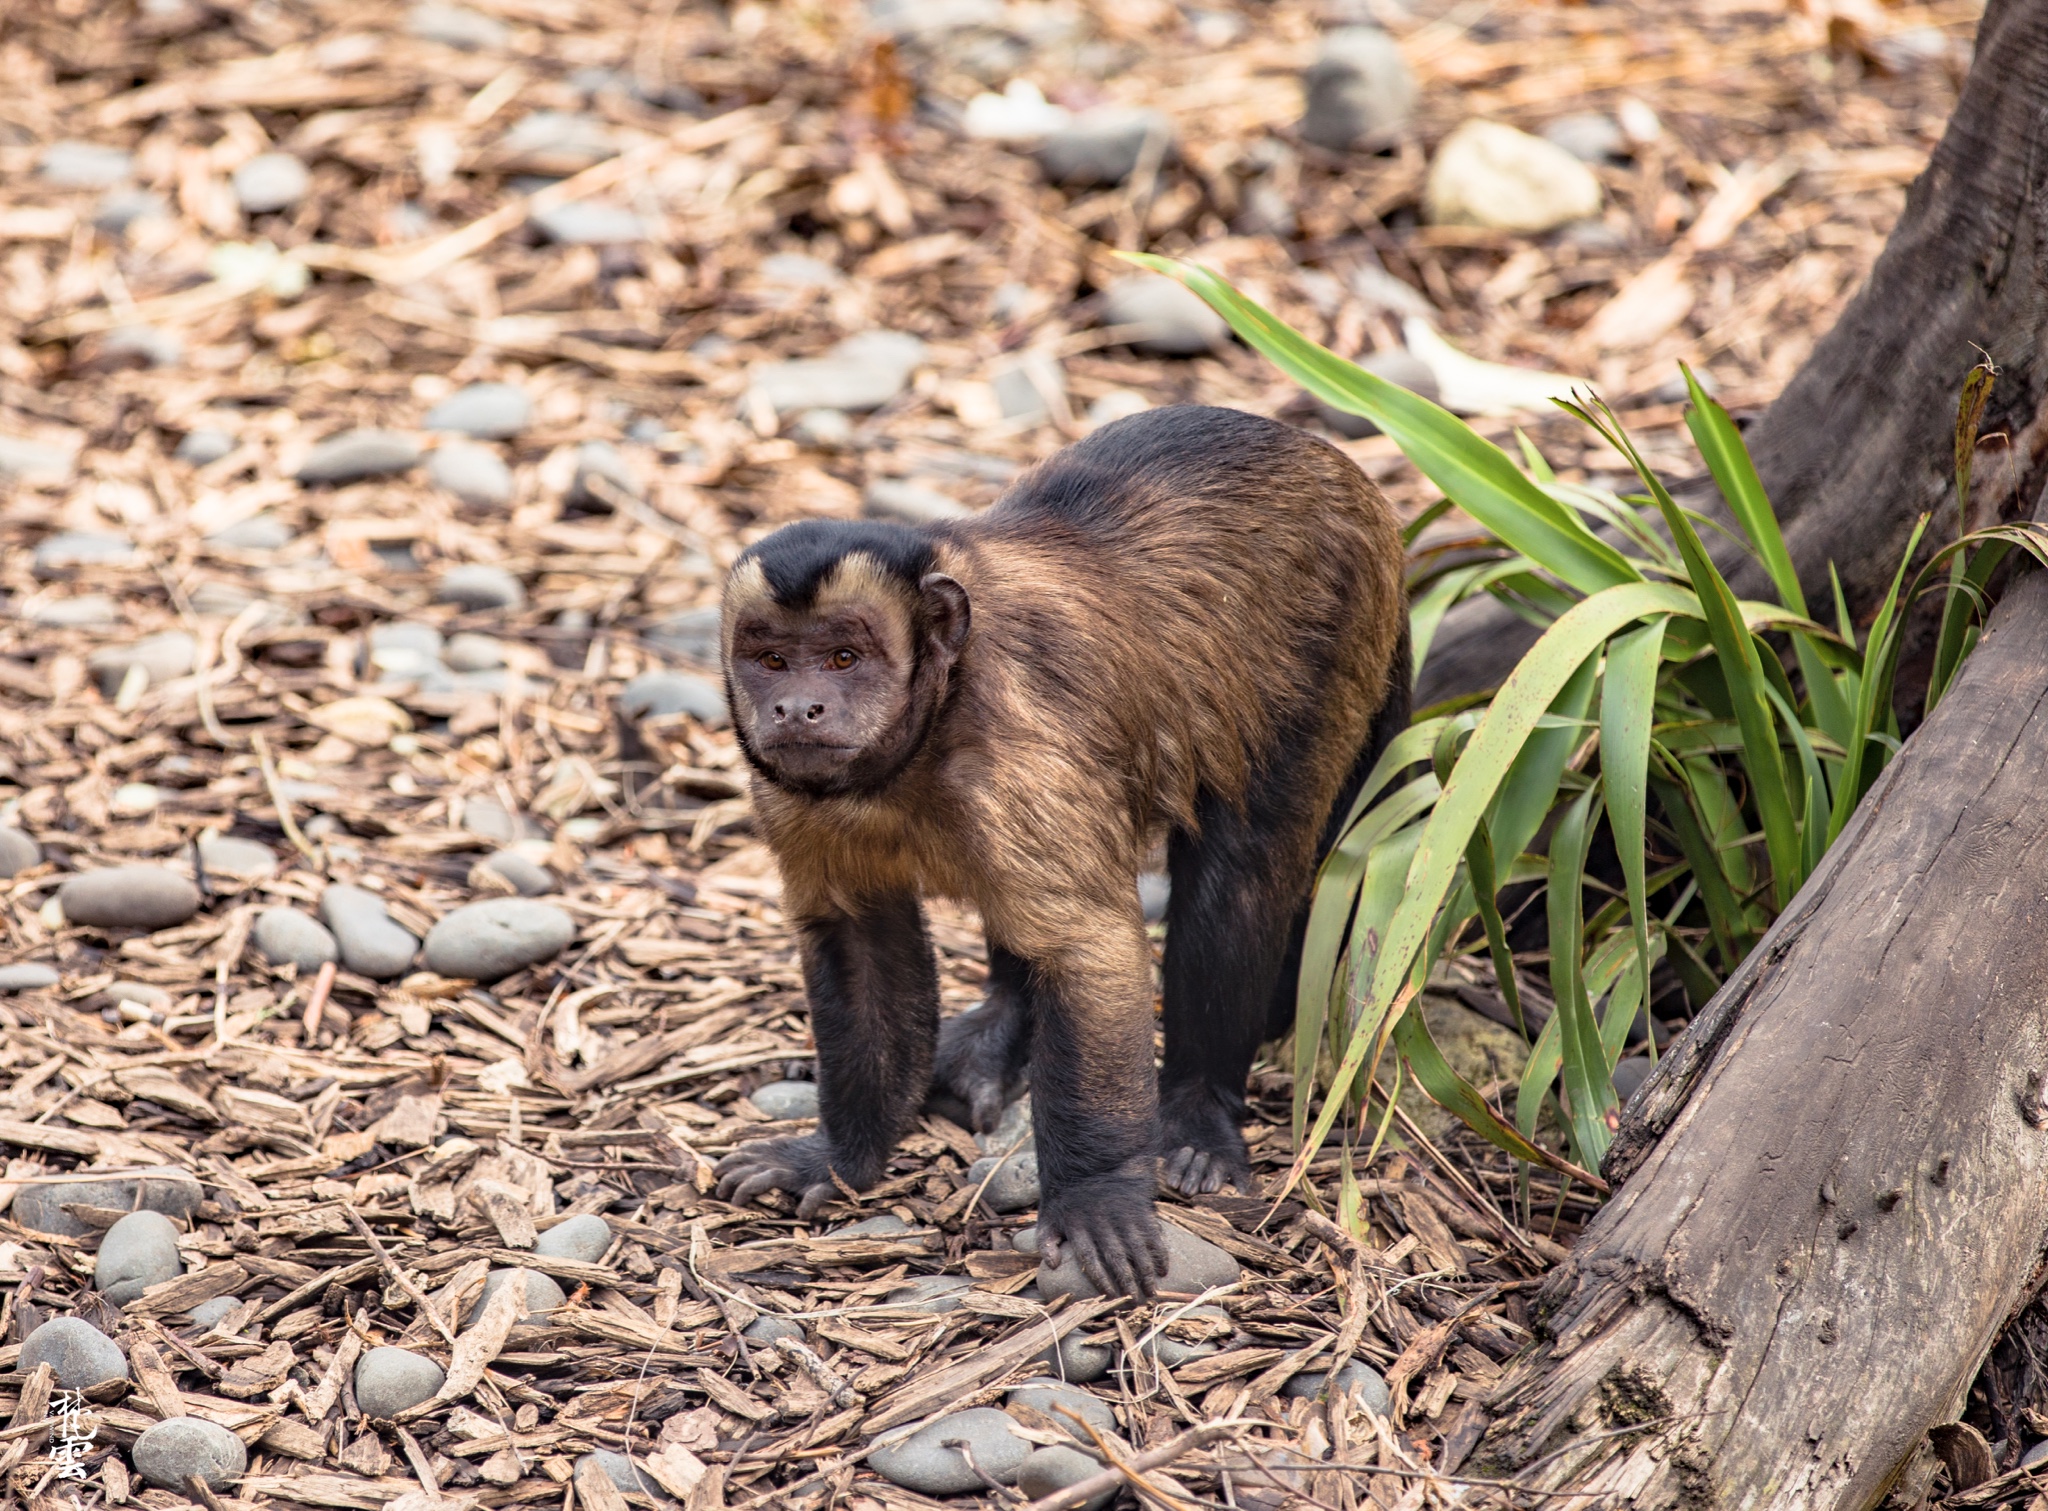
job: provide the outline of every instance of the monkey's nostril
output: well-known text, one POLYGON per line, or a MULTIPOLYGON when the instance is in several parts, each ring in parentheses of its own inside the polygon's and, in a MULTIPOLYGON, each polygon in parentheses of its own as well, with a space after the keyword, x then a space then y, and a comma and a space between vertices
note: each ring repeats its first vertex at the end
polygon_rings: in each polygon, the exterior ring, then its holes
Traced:
POLYGON ((825 711, 824 705, 820 703, 813 703, 806 711, 806 721, 814 722, 821 718, 825 711))
POLYGON ((787 711, 785 706, 781 704, 776 704, 773 708, 773 715, 778 720, 784 720, 787 716, 787 711))

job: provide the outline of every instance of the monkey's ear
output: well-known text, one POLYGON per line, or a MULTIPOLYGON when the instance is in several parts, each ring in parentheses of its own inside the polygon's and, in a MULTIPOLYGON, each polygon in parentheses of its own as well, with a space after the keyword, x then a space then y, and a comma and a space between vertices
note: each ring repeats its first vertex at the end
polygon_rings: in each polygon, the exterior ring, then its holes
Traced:
POLYGON ((930 618, 932 639, 951 660, 957 657, 964 646, 969 631, 971 615, 967 592, 955 579, 942 573, 930 573, 922 578, 919 585, 926 611, 930 618))

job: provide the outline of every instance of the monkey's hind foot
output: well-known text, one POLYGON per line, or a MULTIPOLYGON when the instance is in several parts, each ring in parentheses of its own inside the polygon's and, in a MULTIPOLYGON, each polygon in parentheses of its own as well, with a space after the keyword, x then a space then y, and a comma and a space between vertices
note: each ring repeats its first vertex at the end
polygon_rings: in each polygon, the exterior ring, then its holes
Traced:
POLYGON ((1005 1106, 1024 1090, 1016 1008, 993 997, 985 1003, 942 1022, 934 1059, 933 1088, 934 1094, 955 1098, 966 1107, 972 1132, 987 1132, 999 1125, 1005 1106))
POLYGON ((822 1134, 801 1137, 757 1140, 724 1157, 714 1169, 719 1181, 716 1194, 723 1200, 742 1206, 768 1190, 779 1189, 798 1195, 797 1218, 808 1223, 829 1202, 842 1194, 832 1177, 831 1147, 822 1134))
POLYGON ((1218 1192, 1227 1184, 1249 1191, 1252 1170, 1243 1136, 1230 1114, 1207 1097, 1186 1099, 1162 1109, 1162 1148, 1166 1151, 1161 1172, 1163 1184, 1187 1196, 1218 1192))
POLYGON ((1113 1172, 1045 1196, 1040 1207, 1041 1256, 1047 1264, 1057 1266, 1069 1250, 1083 1273, 1102 1294, 1150 1297, 1169 1260, 1153 1203, 1154 1182, 1148 1177, 1113 1172))

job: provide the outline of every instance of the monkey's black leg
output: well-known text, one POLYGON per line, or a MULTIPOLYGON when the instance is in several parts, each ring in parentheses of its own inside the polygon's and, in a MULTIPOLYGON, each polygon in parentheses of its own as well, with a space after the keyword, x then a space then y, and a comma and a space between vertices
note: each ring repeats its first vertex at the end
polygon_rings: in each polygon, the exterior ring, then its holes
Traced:
POLYGON ((1006 1105, 1019 1094, 1026 1080, 1032 1032, 1032 1020, 1027 967, 1021 958, 990 941, 987 995, 981 1004, 941 1023, 934 1069, 933 1090, 959 1099, 968 1109, 971 1127, 978 1132, 995 1128, 1006 1105))
POLYGON ((912 1126, 929 1084, 937 1029, 938 989, 935 959, 916 897, 904 895, 874 900, 858 913, 806 922, 800 930, 805 977, 818 1060, 821 1132, 804 1138, 756 1141, 727 1156, 718 1166, 721 1198, 741 1203, 772 1187, 800 1194, 799 1216, 807 1220, 838 1193, 835 1178, 858 1191, 880 1180, 895 1142, 912 1126))

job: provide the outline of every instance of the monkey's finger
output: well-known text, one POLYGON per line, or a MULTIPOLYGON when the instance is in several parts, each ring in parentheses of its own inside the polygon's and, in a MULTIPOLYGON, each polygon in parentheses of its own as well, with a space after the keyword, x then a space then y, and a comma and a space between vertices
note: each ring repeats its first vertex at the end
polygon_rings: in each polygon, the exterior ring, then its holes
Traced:
POLYGON ((831 1182, 821 1182, 806 1188, 802 1193, 796 1215, 800 1221, 811 1222, 823 1207, 838 1195, 837 1189, 831 1182))
POLYGON ((793 1173, 785 1169, 769 1168, 749 1176, 739 1184, 733 1196, 727 1199, 736 1205, 744 1205, 760 1194, 779 1187, 792 1177, 793 1173))
POLYGON ((1189 1166, 1195 1160, 1195 1150, 1190 1146, 1183 1145, 1167 1157, 1164 1166, 1164 1177, 1167 1184, 1184 1192, 1189 1191, 1185 1183, 1189 1166))
POLYGON ((1056 1268, 1062 1263, 1063 1241, 1059 1235, 1042 1231, 1040 1252, 1042 1263, 1049 1267, 1056 1268))

